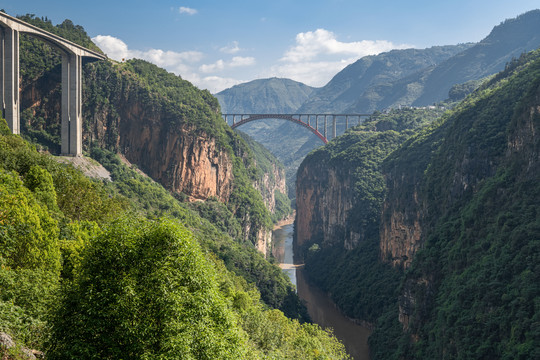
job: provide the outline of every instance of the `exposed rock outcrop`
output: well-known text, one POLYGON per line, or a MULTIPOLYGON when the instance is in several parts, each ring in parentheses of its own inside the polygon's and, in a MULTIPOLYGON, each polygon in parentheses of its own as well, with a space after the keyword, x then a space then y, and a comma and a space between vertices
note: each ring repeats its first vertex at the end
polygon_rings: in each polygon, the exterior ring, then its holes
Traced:
POLYGON ((261 193, 264 202, 269 211, 273 214, 275 214, 276 208, 276 203, 275 194, 277 190, 283 194, 287 193, 285 174, 284 170, 274 163, 271 168, 271 171, 263 174, 263 177, 254 183, 254 187, 261 193))
POLYGON ((351 248, 361 239, 361 234, 353 232, 346 227, 349 211, 353 205, 353 192, 351 188, 350 177, 346 170, 340 171, 336 169, 327 167, 327 164, 319 164, 311 162, 309 166, 304 166, 299 170, 297 180, 297 206, 296 227, 297 231, 296 246, 301 246, 311 241, 327 244, 342 242, 346 248, 351 248))

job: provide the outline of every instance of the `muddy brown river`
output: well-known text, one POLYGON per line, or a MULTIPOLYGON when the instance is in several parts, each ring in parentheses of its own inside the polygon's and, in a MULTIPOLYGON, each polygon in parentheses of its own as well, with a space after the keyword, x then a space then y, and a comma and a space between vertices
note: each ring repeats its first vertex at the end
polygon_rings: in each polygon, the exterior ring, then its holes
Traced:
POLYGON ((301 266, 294 264, 293 259, 294 257, 292 244, 293 236, 293 224, 286 224, 274 230, 273 237, 273 254, 279 262, 282 269, 296 286, 298 295, 306 304, 309 314, 314 322, 324 328, 332 328, 336 337, 344 344, 349 354, 356 360, 369 360, 369 349, 367 341, 370 334, 370 330, 357 324, 341 314, 329 296, 317 287, 307 282, 301 266))

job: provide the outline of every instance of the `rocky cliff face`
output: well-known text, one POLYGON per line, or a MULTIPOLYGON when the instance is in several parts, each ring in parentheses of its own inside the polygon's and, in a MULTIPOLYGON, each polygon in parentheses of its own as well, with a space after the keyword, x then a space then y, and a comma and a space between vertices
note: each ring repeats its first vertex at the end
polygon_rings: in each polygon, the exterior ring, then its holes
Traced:
MULTIPOLYGON (((275 207, 274 195, 276 188, 285 193, 284 175, 275 167, 256 182, 253 174, 257 173, 250 149, 220 118, 218 101, 208 93, 197 89, 191 84, 148 63, 136 62, 117 65, 105 62, 85 66, 83 100, 83 147, 87 151, 92 143, 120 154, 170 191, 189 201, 197 201, 215 198, 226 204, 241 226, 243 239, 265 253, 271 239, 270 216, 254 186, 263 194, 267 205, 272 211, 275 207), (239 175, 243 180, 234 182, 239 175), (158 82, 152 87, 151 81, 158 82)), ((32 81, 25 81, 22 93, 25 111, 25 134, 47 143, 51 152, 58 151, 60 91, 59 67, 55 67, 32 81)))
POLYGON ((262 178, 255 181, 254 186, 261 194, 264 202, 266 206, 273 215, 276 211, 276 201, 275 194, 277 190, 283 194, 287 193, 285 174, 284 170, 274 163, 271 166, 270 172, 265 172, 262 178))
POLYGON ((85 135, 87 141, 97 142, 103 147, 113 147, 131 162, 138 165, 144 172, 173 192, 186 194, 191 200, 203 200, 214 196, 224 202, 228 201, 232 190, 233 166, 231 156, 217 146, 215 138, 189 124, 176 122, 171 119, 171 114, 163 106, 128 77, 110 73, 106 82, 112 87, 123 91, 111 93, 107 102, 92 103, 92 87, 103 85, 102 73, 89 72, 85 80, 89 87, 86 104, 87 112, 93 115, 87 122, 90 129, 85 135))
POLYGON ((304 164, 299 170, 297 177, 297 202, 296 229, 297 233, 296 246, 302 246, 307 243, 312 242, 328 245, 339 243, 350 249, 359 241, 361 234, 354 232, 347 227, 347 223, 349 212, 353 205, 352 202, 354 197, 351 185, 351 178, 347 171, 328 167, 327 164, 310 162, 309 164, 304 164))
POLYGON ((383 203, 379 236, 379 246, 382 260, 392 263, 393 266, 407 268, 411 263, 416 253, 422 245, 423 235, 423 226, 427 210, 424 202, 419 196, 421 174, 411 172, 411 168, 405 167, 388 168, 385 174, 388 190, 388 194, 383 203))

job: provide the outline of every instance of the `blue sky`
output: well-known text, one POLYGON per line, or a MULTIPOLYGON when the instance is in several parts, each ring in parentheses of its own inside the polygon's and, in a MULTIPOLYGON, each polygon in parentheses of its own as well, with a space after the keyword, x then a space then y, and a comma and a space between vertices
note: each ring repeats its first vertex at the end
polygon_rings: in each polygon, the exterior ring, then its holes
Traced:
POLYGON ((146 59, 214 93, 239 83, 259 78, 285 77, 319 87, 327 83, 336 73, 360 57, 400 48, 418 48, 478 41, 488 35, 492 28, 507 19, 540 7, 539 0, 454 0, 450 1, 424 0, 309 0, 177 0, 132 1, 18 0, 7 3, 0 0, 0 6, 10 15, 32 14, 49 17, 54 25, 68 19, 85 28, 89 36, 112 58, 118 60, 134 57, 146 59))

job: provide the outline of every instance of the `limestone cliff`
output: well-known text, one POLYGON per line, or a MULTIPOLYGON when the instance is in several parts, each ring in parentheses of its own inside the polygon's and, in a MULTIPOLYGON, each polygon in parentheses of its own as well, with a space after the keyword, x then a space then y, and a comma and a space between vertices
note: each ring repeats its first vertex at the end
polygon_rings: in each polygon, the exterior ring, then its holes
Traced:
POLYGON ((297 202, 296 225, 297 230, 296 245, 301 247, 308 243, 315 243, 325 246, 338 245, 348 250, 354 249, 363 241, 378 234, 381 207, 385 192, 384 179, 379 169, 381 161, 407 137, 392 131, 371 132, 365 128, 358 128, 333 141, 326 146, 310 154, 304 161, 298 171, 297 178, 297 202))
POLYGON ((354 198, 351 186, 351 177, 347 171, 340 171, 334 168, 329 168, 323 163, 315 164, 308 166, 302 166, 299 170, 297 176, 297 204, 296 229, 297 233, 296 246, 302 246, 307 243, 314 242, 328 245, 334 243, 343 242, 346 248, 351 248, 361 235, 349 229, 346 232, 348 213, 352 207, 352 202, 354 198))
MULTIPOLYGON (((83 100, 83 147, 85 151, 96 145, 120 154, 181 199, 193 201, 216 199, 227 205, 228 209, 240 224, 243 231, 238 240, 249 242, 261 249, 267 246, 271 227, 270 213, 264 206, 262 196, 254 188, 255 182, 261 188, 268 188, 268 204, 274 206, 274 186, 283 190, 282 174, 270 174, 272 179, 277 179, 280 184, 274 184, 261 176, 256 178, 257 168, 248 145, 221 119, 218 102, 210 93, 198 89, 188 82, 147 62, 135 60, 121 64, 99 62, 85 66, 83 100)), ((22 93, 25 110, 23 118, 24 134, 33 138, 54 153, 58 150, 59 120, 58 113, 60 84, 55 82, 59 77, 60 68, 56 66, 37 77, 35 81, 25 81, 22 93)))
POLYGON ((283 168, 276 163, 272 163, 269 171, 265 171, 259 179, 255 180, 254 187, 261 193, 264 202, 266 206, 272 214, 276 214, 277 207, 276 192, 280 192, 282 194, 287 194, 287 189, 285 179, 285 173, 283 168))

